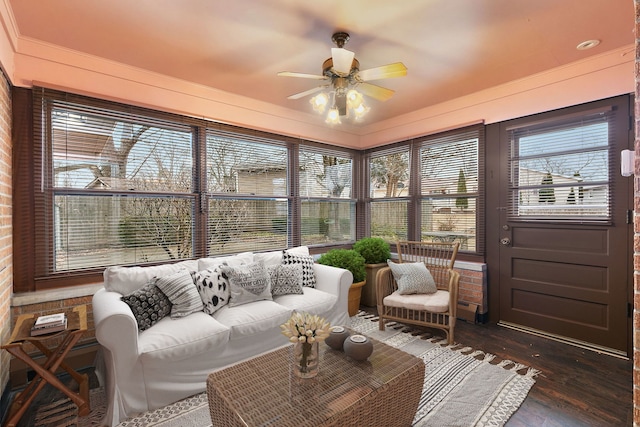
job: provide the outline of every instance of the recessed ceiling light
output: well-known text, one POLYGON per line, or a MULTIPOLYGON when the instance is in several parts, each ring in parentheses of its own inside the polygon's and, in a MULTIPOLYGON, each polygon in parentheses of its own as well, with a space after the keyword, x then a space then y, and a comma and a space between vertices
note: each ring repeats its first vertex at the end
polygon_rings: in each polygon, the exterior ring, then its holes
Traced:
POLYGON ((600 44, 600 40, 594 39, 591 40, 583 41, 576 46, 576 49, 581 50, 587 50, 592 48, 595 47, 600 44))

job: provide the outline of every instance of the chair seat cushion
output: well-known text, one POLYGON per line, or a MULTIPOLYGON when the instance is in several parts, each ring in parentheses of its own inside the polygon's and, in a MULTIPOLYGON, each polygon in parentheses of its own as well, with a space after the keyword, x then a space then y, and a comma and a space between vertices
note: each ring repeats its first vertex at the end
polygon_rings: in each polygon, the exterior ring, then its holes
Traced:
POLYGON ((417 294, 403 295, 396 291, 384 298, 382 303, 386 306, 405 308, 415 310, 421 310, 438 313, 443 313, 448 311, 449 307, 449 291, 438 290, 434 293, 430 294, 417 294))

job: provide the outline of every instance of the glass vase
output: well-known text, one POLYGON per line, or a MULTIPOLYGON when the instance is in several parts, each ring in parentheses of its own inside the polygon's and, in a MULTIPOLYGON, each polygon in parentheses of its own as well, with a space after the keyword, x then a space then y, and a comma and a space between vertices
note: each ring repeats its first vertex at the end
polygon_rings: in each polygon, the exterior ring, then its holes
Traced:
POLYGON ((313 378, 318 374, 319 366, 319 347, 318 342, 310 343, 302 342, 294 343, 293 350, 293 357, 292 370, 297 377, 304 378, 313 378))

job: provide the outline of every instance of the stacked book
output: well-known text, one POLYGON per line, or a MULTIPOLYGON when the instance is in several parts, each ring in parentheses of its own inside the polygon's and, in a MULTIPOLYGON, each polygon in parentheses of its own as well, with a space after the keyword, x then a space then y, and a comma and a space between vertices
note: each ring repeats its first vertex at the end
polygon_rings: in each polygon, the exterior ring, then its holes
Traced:
POLYGON ((61 331, 66 329, 67 325, 67 319, 65 313, 50 314, 52 315, 39 316, 35 322, 31 330, 31 336, 36 336, 41 335, 48 334, 61 331))

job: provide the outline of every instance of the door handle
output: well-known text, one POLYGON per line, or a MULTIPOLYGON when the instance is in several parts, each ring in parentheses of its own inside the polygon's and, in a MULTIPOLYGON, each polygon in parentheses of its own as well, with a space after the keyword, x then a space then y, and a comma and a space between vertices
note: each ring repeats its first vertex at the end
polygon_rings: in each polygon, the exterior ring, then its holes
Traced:
POLYGON ((500 243, 505 246, 510 246, 511 244, 511 240, 507 237, 500 239, 500 243))

